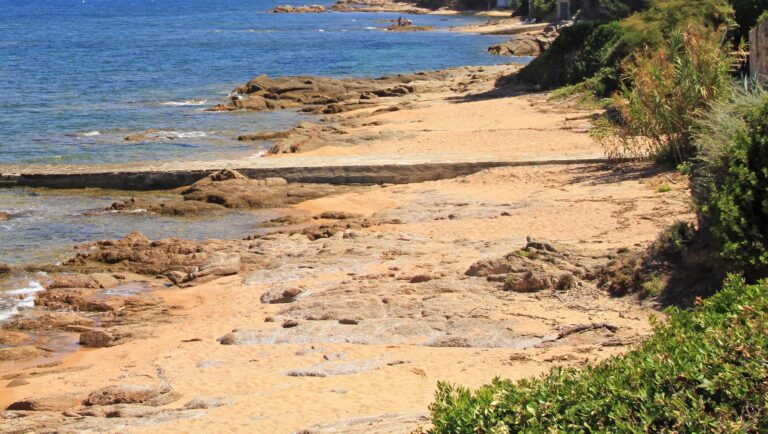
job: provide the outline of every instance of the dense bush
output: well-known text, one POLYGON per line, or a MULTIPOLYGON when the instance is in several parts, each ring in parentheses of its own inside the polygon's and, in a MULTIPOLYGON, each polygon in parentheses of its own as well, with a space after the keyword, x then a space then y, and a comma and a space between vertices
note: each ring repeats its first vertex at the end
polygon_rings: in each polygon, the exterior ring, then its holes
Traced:
POLYGON ((741 279, 732 278, 721 291, 691 312, 672 311, 668 324, 656 326, 655 335, 634 351, 582 369, 555 369, 542 378, 511 381, 498 379, 474 392, 444 383, 439 384, 435 402, 430 406, 435 433, 593 432, 768 432, 768 339, 768 282, 747 287, 741 279))
POLYGON ((607 65, 616 64, 611 58, 614 54, 614 49, 624 33, 618 22, 603 23, 581 23, 570 27, 564 28, 551 47, 519 72, 518 76, 521 81, 540 85, 545 88, 552 88, 580 82, 593 76, 607 65))
POLYGON ((631 16, 624 20, 622 24, 626 31, 622 42, 628 54, 638 49, 646 47, 656 47, 669 37, 672 33, 691 24, 698 24, 712 30, 734 25, 732 18, 733 12, 727 0, 652 0, 651 6, 646 10, 631 16))
POLYGON ((733 269, 742 270, 751 278, 768 277, 768 98, 763 92, 754 95, 737 98, 731 103, 717 106, 701 125, 701 132, 698 136, 701 153, 697 184, 698 200, 710 231, 720 246, 721 255, 733 269))
POLYGON ((548 89, 577 83, 589 79, 594 79, 591 87, 599 96, 606 96, 617 89, 623 70, 621 66, 631 55, 640 50, 656 48, 669 38, 673 32, 689 23, 699 24, 709 29, 717 29, 724 25, 731 25, 732 10, 726 0, 702 0, 695 2, 687 0, 650 0, 650 5, 643 1, 628 1, 592 0, 585 3, 585 10, 604 11, 606 19, 616 14, 622 18, 624 13, 642 10, 622 20, 620 25, 595 21, 576 25, 574 30, 564 29, 552 47, 524 68, 519 75, 522 81, 548 89), (571 60, 577 61, 572 66, 571 60))
POLYGON ((529 14, 533 17, 542 20, 547 18, 551 16, 555 10, 557 6, 557 0, 529 0, 529 14))
POLYGON ((647 8, 651 0, 585 0, 582 4, 580 18, 585 20, 608 21, 622 19, 633 13, 647 8))
POLYGON ((673 31, 660 48, 642 53, 625 66, 626 73, 620 94, 616 95, 614 103, 619 115, 619 123, 603 122, 594 132, 609 157, 652 157, 683 162, 696 154, 693 142, 693 124, 706 113, 710 104, 723 97, 731 85, 730 70, 734 61, 721 46, 719 36, 703 28, 688 27, 685 32, 673 31))

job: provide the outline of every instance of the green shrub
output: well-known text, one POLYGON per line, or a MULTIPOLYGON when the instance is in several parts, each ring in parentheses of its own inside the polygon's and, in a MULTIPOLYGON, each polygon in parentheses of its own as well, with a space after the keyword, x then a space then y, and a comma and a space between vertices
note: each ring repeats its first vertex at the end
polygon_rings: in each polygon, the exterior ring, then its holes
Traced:
MULTIPOLYGON (((751 278, 768 277, 768 97, 763 93, 750 99, 755 106, 743 105, 743 123, 734 120, 727 135, 721 138, 726 142, 718 144, 711 138, 705 137, 706 129, 700 134, 702 150, 703 171, 709 176, 707 192, 701 195, 702 211, 706 216, 711 233, 719 244, 721 254, 733 269, 743 270, 751 278)), ((738 107, 732 111, 738 114, 738 107)))
POLYGON ((542 20, 547 19, 555 10, 557 6, 557 0, 529 0, 529 14, 533 17, 542 20))
MULTIPOLYGON (((692 195, 696 206, 699 211, 704 207, 711 194, 711 187, 723 184, 728 171, 729 160, 735 143, 749 134, 749 126, 746 121, 750 114, 764 103, 765 93, 759 88, 752 89, 748 86, 741 88, 733 86, 728 98, 714 102, 704 116, 694 124, 694 139, 697 149, 697 155, 696 159, 685 164, 686 169, 691 179, 692 195)), ((700 212, 699 217, 700 227, 708 228, 708 222, 705 215, 700 212)))
POLYGON ((645 9, 649 6, 650 0, 583 0, 581 10, 580 19, 602 21, 610 21, 624 18, 635 12, 645 9))
POLYGON ((435 401, 430 407, 434 433, 601 432, 768 432, 768 338, 768 283, 748 286, 738 277, 727 281, 722 291, 691 312, 671 311, 668 324, 655 326, 655 334, 634 351, 582 369, 558 368, 541 378, 512 381, 498 379, 474 392, 439 382, 435 401))
POLYGON ((618 22, 603 23, 582 23, 569 27, 564 28, 551 47, 519 72, 518 77, 522 81, 539 85, 545 88, 552 88, 581 82, 593 76, 607 65, 616 63, 610 59, 623 31, 618 22))
POLYGON ((722 98, 731 85, 730 71, 734 59, 721 47, 718 35, 703 28, 690 26, 684 31, 673 31, 660 48, 640 53, 633 62, 625 64, 626 73, 621 86, 621 93, 615 96, 614 103, 619 115, 619 122, 602 122, 594 131, 594 135, 602 145, 607 155, 612 158, 653 158, 683 162, 696 154, 693 142, 693 124, 706 113, 710 104, 722 98))
POLYGON ((727 0, 653 0, 650 7, 646 10, 629 17, 622 22, 625 32, 622 42, 626 55, 645 47, 657 47, 673 33, 692 24, 701 25, 708 29, 713 30, 734 25, 732 17, 733 11, 727 0))

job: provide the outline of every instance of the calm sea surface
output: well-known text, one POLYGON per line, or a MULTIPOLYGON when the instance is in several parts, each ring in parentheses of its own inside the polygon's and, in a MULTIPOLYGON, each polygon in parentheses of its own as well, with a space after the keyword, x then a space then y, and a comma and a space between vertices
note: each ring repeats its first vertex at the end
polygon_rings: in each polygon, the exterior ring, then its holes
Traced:
POLYGON ((309 14, 270 14, 276 4, 303 4, 317 1, 289 0, 0 0, 0 163, 85 163, 169 160, 234 155, 253 151, 253 145, 232 140, 241 132, 274 129, 290 126, 301 119, 293 112, 253 113, 208 113, 200 110, 223 99, 233 88, 259 74, 284 75, 374 76, 463 65, 499 63, 500 58, 486 54, 487 46, 505 37, 450 33, 446 27, 483 20, 470 17, 410 16, 415 23, 443 29, 435 32, 385 32, 381 20, 396 18, 398 14, 343 13, 309 14), (171 130, 177 139, 142 143, 124 142, 124 135, 149 129, 171 130))

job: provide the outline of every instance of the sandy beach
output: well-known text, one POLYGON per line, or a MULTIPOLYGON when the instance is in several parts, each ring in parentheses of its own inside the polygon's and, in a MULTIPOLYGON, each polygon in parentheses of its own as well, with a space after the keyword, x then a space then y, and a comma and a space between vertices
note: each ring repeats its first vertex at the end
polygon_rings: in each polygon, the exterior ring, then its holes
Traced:
MULTIPOLYGON (((424 86, 399 95, 341 101, 318 122, 280 135, 268 157, 225 161, 202 161, 120 166, 121 170, 164 170, 476 162, 480 161, 537 162, 542 165, 493 168, 462 176, 417 183, 346 186, 330 189, 264 180, 257 188, 286 191, 274 205, 286 218, 272 227, 273 233, 234 240, 152 242, 137 235, 125 240, 89 245, 76 260, 49 269, 48 309, 40 305, 0 332, 1 343, 25 339, 41 314, 63 319, 54 332, 93 337, 92 347, 0 363, 0 406, 10 409, 0 415, 0 431, 217 432, 353 432, 408 433, 428 426, 428 408, 439 380, 476 388, 498 376, 516 379, 541 374, 556 366, 581 366, 628 350, 651 333, 649 318, 663 316, 655 305, 633 297, 613 298, 600 288, 600 270, 620 255, 646 248, 664 228, 678 220, 693 220, 686 180, 644 165, 558 164, 558 160, 590 160, 603 157, 602 150, 588 134, 594 112, 518 86, 508 78, 520 65, 457 68, 424 86), (127 282, 144 282, 140 293, 103 295, 127 282), (64 320, 61 310, 77 311, 78 321, 64 320)), ((227 173, 180 194, 191 204, 218 188, 225 202, 256 183, 227 173)), ((38 172, 80 172, 83 166, 35 167, 38 172)), ((0 173, 18 173, 29 168, 7 166, 0 173)), ((109 171, 118 168, 106 164, 89 170, 109 171)))

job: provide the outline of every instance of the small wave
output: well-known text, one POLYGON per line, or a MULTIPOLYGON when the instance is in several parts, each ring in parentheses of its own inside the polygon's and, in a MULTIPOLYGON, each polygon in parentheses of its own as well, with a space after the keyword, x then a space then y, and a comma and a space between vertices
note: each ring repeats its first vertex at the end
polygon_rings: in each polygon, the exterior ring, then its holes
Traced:
POLYGON ((93 130, 85 132, 69 133, 64 134, 69 137, 80 138, 97 136, 101 134, 101 132, 97 130, 93 130))
POLYGON ((325 29, 318 29, 318 32, 325 32, 325 29))
POLYGON ((189 99, 191 100, 173 101, 162 102, 161 105, 166 106, 199 106, 207 104, 207 100, 201 99, 189 99))
POLYGON ((378 28, 377 27, 367 26, 364 28, 367 30, 378 30, 378 28))
POLYGON ((34 294, 44 290, 43 286, 38 281, 30 280, 26 287, 7 291, 0 293, 0 295, 6 295, 13 296, 6 299, 0 298, 0 323, 6 321, 19 313, 21 309, 30 308, 34 306, 34 294))
POLYGON ((194 138, 207 137, 207 133, 206 132, 198 131, 193 131, 189 132, 172 132, 172 134, 174 134, 179 138, 194 138))

